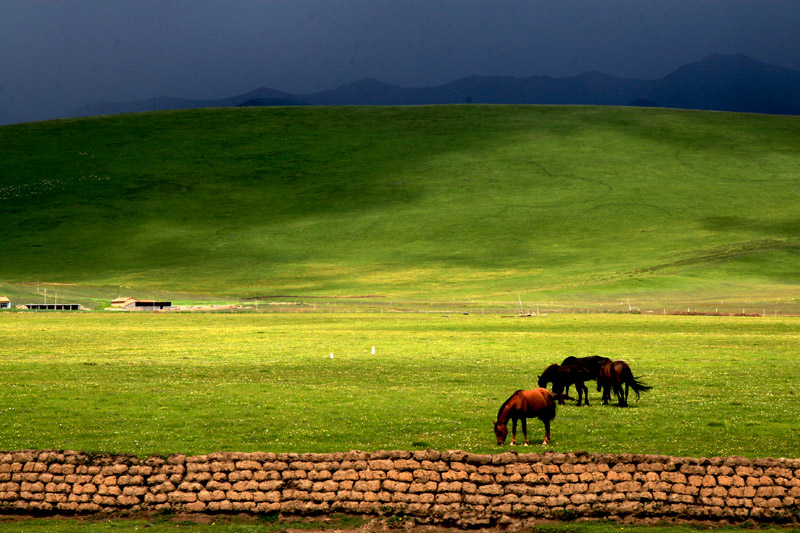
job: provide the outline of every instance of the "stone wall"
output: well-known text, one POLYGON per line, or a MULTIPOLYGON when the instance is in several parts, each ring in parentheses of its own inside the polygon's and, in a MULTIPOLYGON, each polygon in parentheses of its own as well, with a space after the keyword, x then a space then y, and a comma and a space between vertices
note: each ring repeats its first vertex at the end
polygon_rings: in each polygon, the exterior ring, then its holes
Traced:
POLYGON ((692 458, 626 454, 550 453, 479 455, 456 451, 388 451, 320 454, 222 453, 188 457, 180 454, 144 458, 66 451, 20 450, 0 453, 0 512, 27 514, 51 513, 70 514, 168 510, 192 513, 222 513, 235 512, 301 514, 337 512, 364 514, 413 516, 427 522, 468 526, 486 525, 530 518, 624 517, 739 521, 752 520, 797 522, 800 509, 800 459, 692 458))

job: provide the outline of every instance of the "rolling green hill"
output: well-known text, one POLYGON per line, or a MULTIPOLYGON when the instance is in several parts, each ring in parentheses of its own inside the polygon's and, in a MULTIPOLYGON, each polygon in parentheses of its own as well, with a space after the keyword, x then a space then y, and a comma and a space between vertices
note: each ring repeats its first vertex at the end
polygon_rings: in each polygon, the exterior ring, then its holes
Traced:
POLYGON ((789 301, 800 296, 800 118, 636 108, 516 106, 433 106, 429 107, 247 108, 161 112, 23 124, 0 128, 0 199, 3 230, 0 242, 0 293, 19 290, 19 283, 53 282, 76 284, 88 293, 110 286, 116 292, 167 290, 222 297, 280 294, 336 296, 379 295, 400 299, 470 299, 487 302, 503 300, 598 302, 623 298, 659 305, 667 301, 789 301))

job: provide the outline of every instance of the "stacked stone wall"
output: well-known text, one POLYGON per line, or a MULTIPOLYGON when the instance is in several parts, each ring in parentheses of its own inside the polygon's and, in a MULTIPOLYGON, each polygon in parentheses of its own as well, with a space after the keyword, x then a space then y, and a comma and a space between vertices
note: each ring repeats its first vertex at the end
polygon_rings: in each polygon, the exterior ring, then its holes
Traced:
POLYGON ((23 514, 77 514, 167 510, 185 513, 277 513, 297 515, 339 512, 372 515, 414 516, 426 522, 466 526, 487 525, 516 519, 599 517, 744 521, 748 520, 797 522, 800 509, 800 459, 688 458, 650 455, 567 453, 477 455, 459 451, 381 451, 370 453, 356 451, 326 454, 222 453, 194 456, 179 455, 140 457, 64 451, 18 450, 0 453, 0 512, 23 514))

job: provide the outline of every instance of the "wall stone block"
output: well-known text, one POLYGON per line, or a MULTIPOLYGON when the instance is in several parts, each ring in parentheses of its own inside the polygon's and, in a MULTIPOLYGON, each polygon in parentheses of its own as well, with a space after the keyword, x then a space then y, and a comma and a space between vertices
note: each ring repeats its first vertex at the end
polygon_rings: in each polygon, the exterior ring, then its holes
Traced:
POLYGON ((652 519, 686 518, 736 521, 798 521, 796 510, 800 497, 800 459, 694 458, 636 454, 540 453, 481 455, 454 450, 439 452, 434 450, 318 453, 216 453, 188 457, 182 454, 141 458, 128 455, 91 455, 69 450, 0 450, 0 513, 110 513, 137 510, 169 510, 182 512, 317 513, 329 511, 376 514, 394 513, 420 517, 429 522, 471 527, 508 524, 527 517, 556 517, 565 512, 580 516, 628 516, 652 519))

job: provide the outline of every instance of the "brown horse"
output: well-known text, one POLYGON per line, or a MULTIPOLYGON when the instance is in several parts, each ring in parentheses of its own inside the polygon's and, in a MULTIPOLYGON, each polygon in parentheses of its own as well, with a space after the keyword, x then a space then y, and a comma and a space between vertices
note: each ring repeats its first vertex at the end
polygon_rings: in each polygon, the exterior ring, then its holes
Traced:
POLYGON ((546 387, 548 383, 553 383, 552 391, 558 401, 559 405, 564 405, 567 397, 565 390, 568 391, 569 387, 574 384, 578 392, 577 406, 582 405, 582 397, 585 401, 585 405, 589 406, 588 393, 588 389, 584 382, 588 380, 594 379, 590 372, 583 367, 578 365, 565 365, 551 364, 538 378, 538 383, 539 387, 546 387))
POLYGON ((628 406, 628 398, 629 388, 632 388, 636 394, 638 401, 640 393, 651 389, 652 387, 643 384, 639 379, 634 377, 628 364, 624 361, 619 360, 607 363, 601 367, 597 379, 597 391, 603 390, 602 396, 604 405, 608 404, 611 396, 610 391, 612 388, 617 398, 619 407, 624 407, 628 406), (624 392, 622 386, 625 386, 624 392))
POLYGON ((498 445, 505 444, 508 432, 507 426, 509 419, 513 420, 511 445, 516 445, 516 437, 517 421, 522 419, 522 430, 524 437, 524 445, 528 445, 526 418, 538 418, 544 423, 545 431, 544 446, 550 442, 550 422, 556 417, 556 404, 553 395, 549 390, 542 388, 529 390, 518 390, 502 404, 498 412, 497 419, 494 423, 494 430, 498 445))

